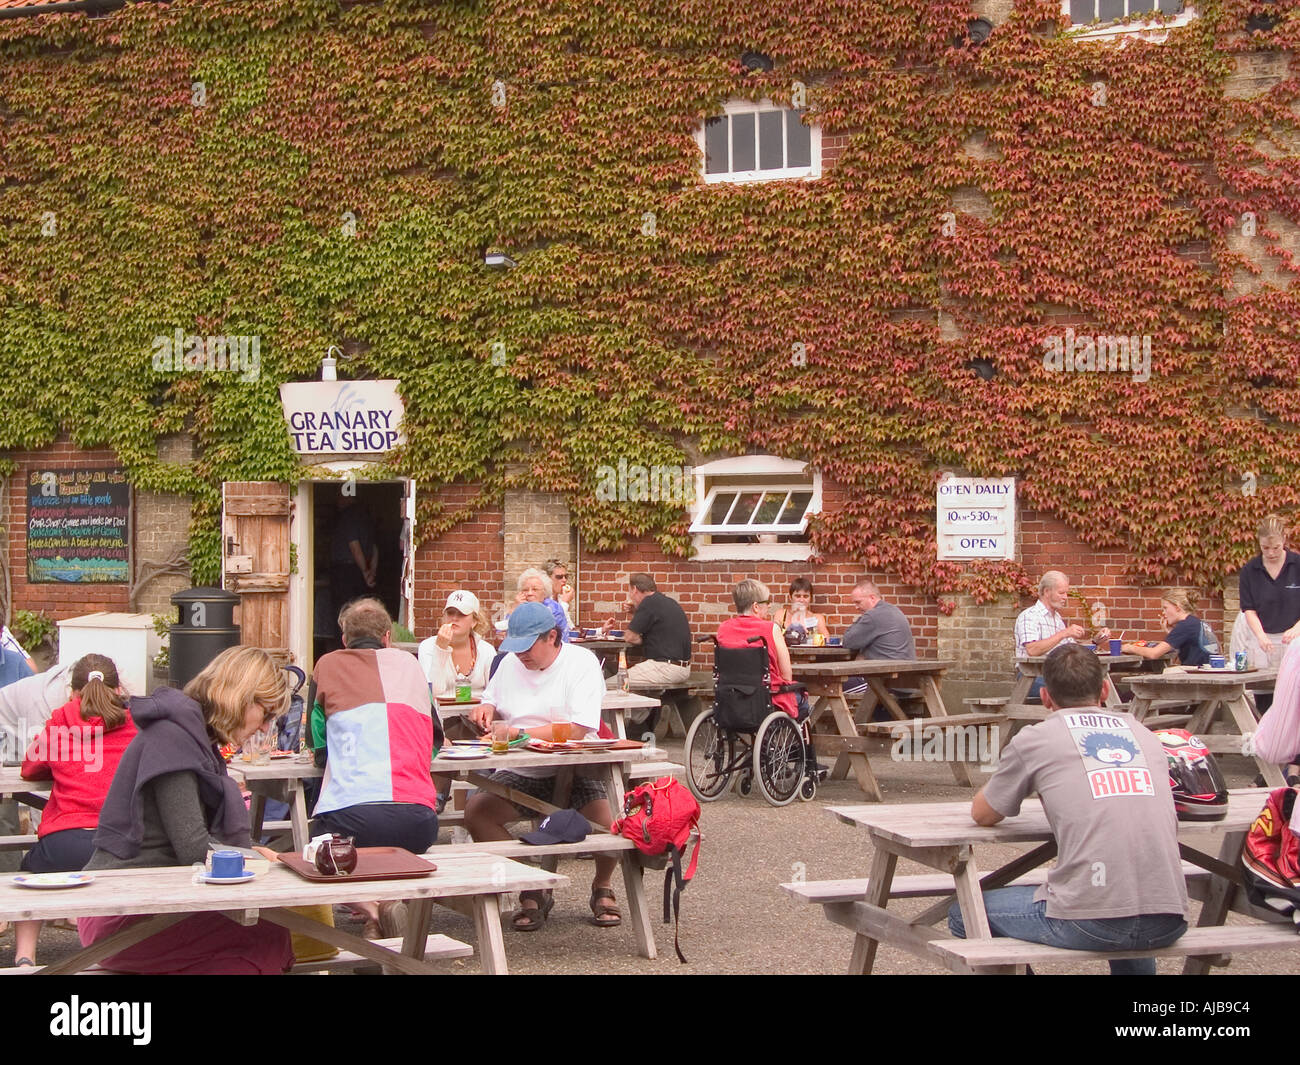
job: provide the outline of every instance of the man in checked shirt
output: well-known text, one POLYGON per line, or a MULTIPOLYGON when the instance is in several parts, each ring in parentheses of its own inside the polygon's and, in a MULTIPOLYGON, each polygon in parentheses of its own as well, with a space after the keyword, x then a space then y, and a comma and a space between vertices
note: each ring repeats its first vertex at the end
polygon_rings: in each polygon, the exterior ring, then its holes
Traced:
MULTIPOLYGON (((1069 579, 1063 572, 1047 571, 1041 578, 1038 585, 1038 601, 1018 615, 1015 626, 1016 658, 1044 656, 1059 645, 1074 642, 1085 637, 1085 628, 1078 624, 1067 624, 1059 612, 1068 603, 1069 579)), ((1038 701, 1043 679, 1039 676, 1034 682, 1027 697, 1031 701, 1038 701)), ((1108 639, 1108 630, 1101 630, 1095 635, 1098 641, 1108 639)))

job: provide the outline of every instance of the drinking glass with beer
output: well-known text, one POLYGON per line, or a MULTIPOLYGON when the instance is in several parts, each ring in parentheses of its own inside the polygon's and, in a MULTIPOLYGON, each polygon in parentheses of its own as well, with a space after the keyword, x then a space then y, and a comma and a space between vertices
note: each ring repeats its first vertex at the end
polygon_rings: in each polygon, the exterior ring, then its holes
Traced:
POLYGON ((507 720, 493 720, 491 728, 492 741, 491 750, 493 754, 506 754, 509 750, 510 726, 507 720))
POLYGON ((571 715, 567 707, 551 707, 550 713, 552 740, 557 743, 567 743, 572 735, 571 715))

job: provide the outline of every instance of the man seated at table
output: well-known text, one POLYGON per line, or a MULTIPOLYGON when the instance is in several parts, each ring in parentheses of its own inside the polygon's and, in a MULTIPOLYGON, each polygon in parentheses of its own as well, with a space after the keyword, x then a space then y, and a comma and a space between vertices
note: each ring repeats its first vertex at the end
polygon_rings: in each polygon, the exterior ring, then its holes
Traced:
MULTIPOLYGON (((685 613, 676 600, 658 591, 654 579, 646 573, 633 573, 628 580, 628 606, 634 612, 623 636, 629 647, 642 647, 645 658, 628 669, 629 682, 632 687, 668 689, 687 686, 690 679, 691 635, 689 623, 685 613)), ((609 618, 606 629, 615 627, 615 618, 609 618)))
MULTIPOLYGON (((321 792, 310 826, 311 834, 334 833, 354 837, 357 847, 392 846, 421 854, 438 839, 437 792, 429 774, 435 748, 444 738, 436 707, 431 700, 427 680, 414 655, 390 646, 392 621, 381 601, 367 598, 348 603, 338 618, 345 649, 324 654, 315 664, 310 692, 312 747, 327 754, 321 792)), ((362 903, 357 906, 367 917, 366 937, 397 934, 405 918, 402 904, 362 903)))
MULTIPOLYGON (((1186 931, 1187 895, 1178 846, 1178 828, 1164 749, 1156 737, 1129 714, 1102 709, 1107 681, 1104 667, 1091 650, 1073 643, 1052 651, 1044 664, 1043 704, 1053 713, 1044 722, 1021 731, 1002 752, 998 768, 972 803, 972 818, 986 827, 1018 814, 1025 797, 1038 793, 1058 846, 1057 862, 1042 886, 1009 887, 986 891, 983 896, 991 934, 1071 949, 1103 951, 1157 948, 1171 944, 1186 931)), ((1155 975, 1155 960, 1150 958, 1110 961, 1111 974, 1155 975)), ((954 936, 966 936, 959 907, 954 903, 948 921, 954 936)))
MULTIPOLYGON (((481 704, 472 710, 469 719, 486 732, 495 719, 509 722, 512 737, 522 730, 539 739, 551 738, 551 708, 565 708, 573 724, 575 739, 595 734, 600 727, 604 680, 598 659, 589 649, 563 642, 551 611, 541 602, 524 602, 509 616, 507 636, 499 648, 507 653, 483 693, 481 704)), ((510 840, 507 823, 538 816, 538 812, 486 791, 478 791, 468 800, 464 824, 476 842, 510 840)), ((622 921, 610 884, 618 860, 610 856, 597 856, 589 903, 597 927, 615 927, 622 921)), ((575 772, 567 805, 592 822, 608 828, 613 819, 603 782, 575 772)), ((554 800, 557 767, 522 767, 494 772, 493 782, 551 804, 554 800)), ((521 892, 520 909, 511 918, 516 930, 531 931, 540 929, 555 902, 550 892, 521 892)))
MULTIPOLYGON (((1047 571, 1040 579, 1038 586, 1038 600, 1018 615, 1014 628, 1017 658, 1044 656, 1059 645, 1072 643, 1085 636, 1085 629, 1079 624, 1067 624, 1059 612, 1068 602, 1069 578, 1059 571, 1047 571)), ((1029 701, 1037 701, 1043 686, 1042 676, 1035 678, 1027 696, 1029 701)), ((1098 639, 1109 635, 1104 630, 1098 633, 1098 639)))
MULTIPOLYGON (((855 652, 854 657, 860 659, 913 660, 917 658, 913 633, 907 618, 897 606, 882 599, 877 586, 871 580, 861 580, 851 591, 850 598, 859 615, 843 636, 843 646, 855 652)), ((845 679, 843 689, 845 696, 856 696, 866 692, 868 685, 864 677, 852 676, 845 679)))

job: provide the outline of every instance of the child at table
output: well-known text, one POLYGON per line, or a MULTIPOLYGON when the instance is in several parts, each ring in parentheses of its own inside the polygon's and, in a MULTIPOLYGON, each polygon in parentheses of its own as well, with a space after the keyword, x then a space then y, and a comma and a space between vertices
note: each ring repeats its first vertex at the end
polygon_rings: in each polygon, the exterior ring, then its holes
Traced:
MULTIPOLYGON (((92 855, 94 830, 110 784, 123 754, 137 733, 123 694, 114 662, 103 655, 85 655, 74 664, 70 678, 72 698, 55 711, 28 747, 20 772, 23 780, 54 780, 50 797, 37 831, 38 843, 22 860, 21 869, 28 874, 81 871, 92 855)), ((41 921, 16 922, 15 966, 34 966, 41 921)))

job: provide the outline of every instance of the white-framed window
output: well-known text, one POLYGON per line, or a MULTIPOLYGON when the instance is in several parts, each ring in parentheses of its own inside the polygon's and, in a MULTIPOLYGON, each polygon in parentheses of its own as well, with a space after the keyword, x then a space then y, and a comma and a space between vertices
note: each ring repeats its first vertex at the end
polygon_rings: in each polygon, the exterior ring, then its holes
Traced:
POLYGON ((805 462, 764 455, 751 455, 708 463, 695 468, 695 499, 690 530, 695 539, 696 560, 731 560, 760 559, 801 562, 812 555, 807 533, 809 517, 821 511, 822 491, 820 475, 809 471, 805 462))
POLYGON ((819 178, 821 174, 821 138, 819 126, 804 124, 802 111, 765 101, 731 101, 724 105, 723 114, 708 118, 696 135, 703 157, 702 170, 705 183, 731 182, 736 183, 783 179, 819 178))
POLYGON ((1182 0, 1061 0, 1062 9, 1076 28, 1070 35, 1076 39, 1099 39, 1137 35, 1156 41, 1163 40, 1170 28, 1185 25, 1197 16, 1194 7, 1182 0), (1129 22, 1115 21, 1148 13, 1161 17, 1159 21, 1136 20, 1129 22))

